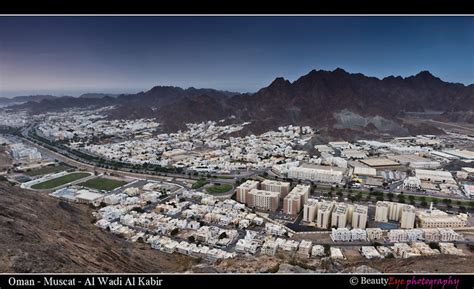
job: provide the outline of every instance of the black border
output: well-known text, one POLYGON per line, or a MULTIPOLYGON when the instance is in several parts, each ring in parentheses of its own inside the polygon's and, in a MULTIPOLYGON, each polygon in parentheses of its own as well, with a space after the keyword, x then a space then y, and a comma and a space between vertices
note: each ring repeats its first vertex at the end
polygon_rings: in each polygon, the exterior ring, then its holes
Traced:
POLYGON ((456 0, 444 1, 427 0, 421 1, 367 0, 293 0, 289 1, 267 0, 228 0, 224 1, 198 0, 189 1, 179 0, 136 0, 132 1, 116 0, 104 1, 94 0, 71 1, 59 0, 39 0, 33 1, 12 0, 3 2, 0 6, 0 14, 254 14, 378 14, 474 14, 473 6, 467 1, 456 0))

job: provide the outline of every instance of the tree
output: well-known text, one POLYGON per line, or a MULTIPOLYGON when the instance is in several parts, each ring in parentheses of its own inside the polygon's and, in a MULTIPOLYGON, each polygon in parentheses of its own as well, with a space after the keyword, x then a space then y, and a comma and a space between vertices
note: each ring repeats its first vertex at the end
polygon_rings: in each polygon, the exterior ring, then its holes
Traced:
POLYGON ((399 194, 397 197, 398 201, 401 203, 405 203, 405 196, 403 194, 399 194))
POLYGON ((430 248, 434 250, 435 249, 440 250, 439 243, 435 242, 430 242, 429 245, 430 248))
POLYGON ((388 200, 392 201, 394 196, 395 195, 391 192, 390 192, 387 194, 388 200))
POLYGON ((330 253, 330 248, 331 248, 329 244, 324 244, 323 247, 324 247, 324 251, 325 255, 329 255, 330 253))

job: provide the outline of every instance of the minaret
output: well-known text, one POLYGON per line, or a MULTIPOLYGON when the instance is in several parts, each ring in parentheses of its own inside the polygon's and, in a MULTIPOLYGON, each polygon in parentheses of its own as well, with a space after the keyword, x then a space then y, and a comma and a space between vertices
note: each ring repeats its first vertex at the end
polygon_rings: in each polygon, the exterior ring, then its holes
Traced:
POLYGON ((433 209, 433 202, 430 202, 430 211, 429 209, 430 213, 431 213, 433 209))

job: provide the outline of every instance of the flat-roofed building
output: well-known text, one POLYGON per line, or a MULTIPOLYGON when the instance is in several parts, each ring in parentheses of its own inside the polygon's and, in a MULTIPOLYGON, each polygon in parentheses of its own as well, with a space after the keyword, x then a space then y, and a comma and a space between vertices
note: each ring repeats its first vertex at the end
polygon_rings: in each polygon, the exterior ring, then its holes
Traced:
POLYGON ((379 201, 376 203, 375 220, 377 222, 381 222, 385 223, 388 222, 388 218, 389 208, 388 202, 379 201))
POLYGON ((360 160, 360 162, 365 164, 373 168, 387 168, 396 167, 400 166, 400 164, 394 161, 387 158, 368 158, 360 160))
POLYGON ((290 188, 290 183, 288 182, 284 182, 272 180, 265 180, 261 182, 261 190, 262 190, 281 193, 280 194, 281 197, 285 197, 289 192, 290 188))
POLYGON ((454 184, 456 183, 451 173, 447 171, 432 170, 416 169, 415 174, 419 179, 423 181, 427 181, 439 183, 450 183, 454 184))
POLYGON ((368 240, 371 241, 379 240, 382 239, 383 235, 383 233, 382 229, 378 228, 367 228, 366 231, 368 240))
POLYGON ((411 205, 404 205, 402 208, 401 213, 400 224, 400 228, 405 229, 410 229, 414 228, 415 218, 415 207, 411 205))
POLYGON ((351 240, 354 241, 366 241, 367 239, 367 235, 366 230, 362 229, 361 229, 356 228, 351 230, 351 240))
POLYGON ((467 220, 468 218, 466 214, 450 215, 445 212, 436 209, 434 210, 426 210, 417 212, 417 216, 419 220, 419 227, 424 228, 456 228, 465 227, 467 224, 467 220))
POLYGON ((259 182, 254 180, 248 180, 246 181, 237 187, 236 192, 236 199, 238 202, 245 203, 247 202, 247 194, 253 189, 258 189, 259 182))
POLYGON ((283 212, 287 214, 295 215, 299 213, 300 212, 303 205, 305 203, 309 196, 310 190, 310 186, 308 185, 298 185, 283 199, 283 212))
POLYGON ((438 242, 440 239, 440 234, 438 229, 432 228, 428 228, 424 229, 421 229, 423 233, 423 238, 425 242, 438 242))
POLYGON ((407 177, 403 182, 403 187, 406 189, 414 190, 422 188, 421 187, 421 182, 419 178, 414 176, 409 176, 411 177, 407 177))
POLYGON ((335 241, 351 241, 351 231, 347 228, 332 228, 331 237, 332 240, 335 241))
POLYGON ((388 236, 390 242, 407 242, 408 240, 407 233, 406 235, 406 230, 394 229, 395 230, 390 230, 387 235, 387 238, 388 236))
POLYGON ((334 226, 338 228, 344 228, 350 220, 352 210, 352 206, 348 204, 344 203, 338 203, 334 209, 332 213, 331 225, 334 227, 334 226))
POLYGON ((325 166, 309 165, 301 165, 303 166, 290 168, 288 172, 288 177, 290 178, 320 182, 329 183, 341 183, 343 178, 344 173, 347 169, 336 167, 325 166))
POLYGON ((335 141, 333 142, 329 142, 328 145, 336 149, 350 149, 354 146, 348 142, 344 141, 335 141))
POLYGON ((308 199, 304 205, 303 208, 303 221, 306 222, 311 223, 315 220, 318 208, 318 200, 316 199, 308 199))
POLYGON ((277 210, 280 197, 280 192, 275 192, 262 190, 252 189, 247 196, 247 202, 246 204, 250 207, 270 211, 275 211, 277 210))
POLYGON ((92 203, 97 202, 103 199, 104 195, 99 193, 92 192, 87 190, 78 190, 76 194, 76 201, 80 203, 92 203))
POLYGON ((369 167, 355 166, 353 170, 353 175, 364 176, 376 176, 376 169, 374 168, 369 167))
POLYGON ((331 218, 331 214, 335 205, 333 202, 329 202, 325 201, 319 206, 317 213, 317 221, 316 226, 319 228, 328 229, 330 226, 331 218))
POLYGON ((440 241, 444 242, 455 241, 460 239, 460 235, 450 228, 440 228, 438 229, 440 236, 440 241))
POLYGON ((297 255, 300 257, 309 258, 311 253, 312 245, 312 241, 302 240, 298 248, 297 255))
POLYGON ((352 227, 355 228, 365 229, 366 228, 368 212, 368 207, 366 206, 360 205, 356 205, 352 213, 352 227))
POLYGON ((284 198, 283 203, 283 213, 291 215, 295 215, 299 213, 301 209, 302 205, 301 202, 301 198, 298 196, 293 194, 289 194, 284 198))

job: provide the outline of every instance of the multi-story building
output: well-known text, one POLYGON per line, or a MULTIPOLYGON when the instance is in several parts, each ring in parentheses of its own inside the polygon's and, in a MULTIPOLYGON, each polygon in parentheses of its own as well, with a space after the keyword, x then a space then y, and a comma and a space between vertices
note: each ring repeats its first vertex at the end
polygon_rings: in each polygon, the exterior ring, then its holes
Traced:
POLYGON ((283 203, 283 212, 287 214, 295 215, 299 213, 300 212, 303 205, 306 201, 308 198, 310 190, 310 186, 306 185, 298 185, 284 198, 283 203))
POLYGON ((262 190, 281 193, 280 194, 281 197, 285 197, 289 192, 290 187, 290 183, 289 182, 285 182, 270 180, 265 180, 261 182, 261 190, 262 190))
POLYGON ((419 178, 418 177, 410 176, 411 177, 407 177, 403 182, 403 187, 406 189, 414 190, 422 188, 421 187, 421 182, 419 178))
POLYGON ((402 206, 400 222, 400 228, 405 229, 410 229, 414 228, 415 220, 415 207, 411 205, 406 205, 402 206))
POLYGON ((304 205, 303 210, 303 221, 309 223, 314 222, 318 208, 318 200, 314 199, 308 199, 304 205))
POLYGON ((318 209, 317 216, 317 222, 316 227, 321 228, 328 229, 330 227, 331 215, 332 212, 334 207, 334 203, 326 201, 322 203, 318 209))
POLYGON ((388 202, 379 201, 376 203, 375 220, 377 222, 384 222, 384 223, 388 222, 388 215, 389 209, 388 202))
POLYGON ((349 222, 349 217, 351 216, 352 206, 349 205, 345 203, 338 203, 332 213, 331 225, 334 227, 334 226, 338 228, 342 228, 346 227, 348 220, 349 222))
POLYGON ((280 197, 280 192, 275 192, 262 190, 252 189, 247 195, 247 200, 246 204, 250 207, 270 211, 275 211, 277 210, 280 197))
POLYGON ((368 240, 371 241, 379 240, 382 239, 383 235, 383 231, 379 228, 367 228, 366 231, 368 240))
POLYGON ((366 230, 357 228, 351 230, 351 240, 354 241, 366 241, 367 239, 367 234, 366 230))
POLYGON ((259 182, 257 181, 251 180, 247 180, 247 181, 238 186, 236 190, 236 199, 238 202, 245 203, 247 202, 247 194, 253 189, 258 189, 259 182))
POLYGON ((419 211, 418 214, 419 223, 419 227, 424 228, 456 228, 465 227, 467 224, 467 215, 465 214, 454 215, 450 215, 442 211, 434 209, 436 210, 419 211))
POLYGON ((450 228, 439 228, 440 241, 445 242, 455 241, 459 239, 460 237, 460 235, 458 233, 454 232, 454 230, 450 228))
POLYGON ((352 216, 352 228, 357 228, 364 229, 366 228, 368 212, 368 207, 366 206, 360 205, 356 205, 353 211, 352 216))
POLYGON ((440 239, 440 234, 438 229, 432 228, 429 228, 425 229, 421 229, 423 233, 423 238, 425 242, 438 242, 440 239))
POLYGON ((407 242, 408 240, 407 235, 405 230, 395 229, 394 230, 390 230, 387 235, 388 239, 389 237, 390 242, 407 242))
POLYGON ((291 215, 295 215, 299 213, 301 209, 301 200, 299 196, 291 194, 289 194, 284 198, 283 203, 283 213, 291 215))
POLYGON ((417 229, 408 229, 410 230, 406 230, 406 233, 408 241, 418 241, 423 240, 423 232, 421 230, 417 229))
POLYGON ((299 247, 297 253, 297 255, 301 257, 308 258, 310 257, 312 246, 312 242, 310 241, 304 240, 303 239, 299 245, 299 247))
POLYGON ((332 228, 332 230, 331 237, 333 241, 351 241, 351 236, 352 238, 351 232, 348 228, 344 228, 340 227, 341 228, 332 228))
POLYGON ((329 183, 341 183, 344 175, 345 169, 340 168, 336 167, 322 166, 313 166, 305 165, 307 166, 293 167, 288 170, 288 177, 290 178, 320 182, 329 183))
POLYGON ((400 221, 400 227, 406 229, 410 229, 414 227, 415 217, 415 210, 414 206, 409 205, 400 203, 383 201, 380 201, 376 203, 375 221, 380 222, 396 221, 400 221))

